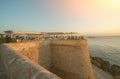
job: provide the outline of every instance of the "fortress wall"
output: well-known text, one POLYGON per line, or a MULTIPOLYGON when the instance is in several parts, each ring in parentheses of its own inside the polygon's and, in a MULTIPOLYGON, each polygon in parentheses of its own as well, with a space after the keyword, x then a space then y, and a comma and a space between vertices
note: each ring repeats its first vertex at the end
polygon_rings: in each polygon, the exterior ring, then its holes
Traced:
POLYGON ((6 44, 7 46, 14 50, 18 53, 19 53, 24 56, 28 58, 32 61, 39 64, 45 68, 50 70, 52 64, 51 63, 52 59, 51 61, 52 57, 50 47, 50 41, 48 40, 44 41, 41 41, 27 42, 16 43, 12 43, 6 44))
MULTIPOLYGON (((36 77, 42 74, 43 77, 45 77, 45 79, 51 79, 51 76, 47 74, 48 72, 46 69, 47 69, 55 73, 56 74, 64 79, 94 79, 93 73, 92 69, 88 52, 87 43, 87 42, 88 41, 80 39, 82 40, 51 40, 28 42, 16 43, 12 43, 1 45, 0 52, 1 52, 2 60, 4 63, 7 74, 13 79, 27 79, 30 75, 31 79, 36 79, 41 77, 36 77), (45 74, 43 73, 40 74, 39 71, 45 72, 45 74), (38 65, 36 64, 40 64, 40 66, 38 65), (21 78, 17 78, 17 76, 19 77, 21 78), (22 77, 20 76, 23 75, 22 77), (41 67, 45 67, 43 68, 41 67)), ((55 76, 55 79, 57 79, 59 78, 55 76)), ((53 73, 52 76, 54 76, 53 73)), ((50 72, 48 73, 51 74, 50 72)))
POLYGON ((50 40, 47 40, 42 42, 38 45, 40 45, 39 52, 39 64, 43 67, 49 70, 51 70, 52 62, 52 55, 50 46, 50 42, 51 44, 50 40))
POLYGON ((11 78, 9 79, 62 79, 58 77, 54 74, 48 71, 41 66, 36 63, 32 62, 24 56, 19 53, 16 52, 7 46, 5 45, 0 45, 0 50, 1 60, 4 64, 7 75, 11 78))
POLYGON ((43 42, 42 41, 38 42, 38 41, 35 42, 26 42, 16 43, 12 43, 4 44, 7 46, 12 49, 18 53, 19 53, 24 56, 27 57, 34 62, 38 63, 39 61, 39 56, 38 58, 39 52, 39 46, 40 48, 39 43, 43 42))
POLYGON ((55 73, 61 77, 65 79, 94 79, 93 73, 91 65, 90 58, 88 53, 87 42, 86 40, 53 40, 55 41, 51 41, 51 49, 53 56, 53 68, 55 73))

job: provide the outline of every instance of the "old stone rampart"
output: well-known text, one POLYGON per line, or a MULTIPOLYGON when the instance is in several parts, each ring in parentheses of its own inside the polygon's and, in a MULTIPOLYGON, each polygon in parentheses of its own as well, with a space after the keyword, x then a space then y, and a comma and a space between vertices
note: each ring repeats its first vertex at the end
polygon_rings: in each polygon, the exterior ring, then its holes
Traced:
POLYGON ((36 63, 41 65, 42 66, 47 69, 50 69, 52 64, 51 65, 52 59, 51 61, 52 57, 50 46, 50 41, 49 40, 45 41, 39 41, 29 42, 15 43, 10 43, 5 45, 12 49, 18 53, 19 53, 25 57, 29 58, 30 60, 36 63))
POLYGON ((5 45, 0 45, 0 50, 1 60, 4 64, 5 68, 5 71, 10 78, 11 79, 61 79, 61 78, 50 72, 41 66, 36 63, 35 63, 31 61, 27 58, 19 53, 18 53, 7 46, 5 45))
POLYGON ((60 76, 62 76, 66 79, 94 79, 93 73, 91 65, 88 51, 87 46, 87 41, 85 40, 60 40, 62 41, 55 40, 57 41, 53 40, 55 41, 51 41, 51 49, 53 56, 53 68, 54 72, 60 76))
POLYGON ((88 51, 87 44, 87 42, 88 41, 80 39, 82 40, 49 40, 32 42, 14 43, 12 43, 0 45, 0 50, 1 60, 4 64, 7 75, 10 76, 10 79, 61 79, 59 78, 68 79, 94 79, 94 77, 92 69, 88 51), (54 72, 56 74, 53 74, 54 72), (52 71, 53 73, 51 73, 52 71), (58 76, 56 76, 57 74, 58 76), (58 77, 59 75, 60 77, 58 77))

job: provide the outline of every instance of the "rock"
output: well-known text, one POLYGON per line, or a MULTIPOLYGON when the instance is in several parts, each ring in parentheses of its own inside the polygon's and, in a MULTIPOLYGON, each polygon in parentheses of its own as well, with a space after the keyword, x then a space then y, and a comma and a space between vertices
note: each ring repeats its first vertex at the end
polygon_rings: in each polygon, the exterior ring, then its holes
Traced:
POLYGON ((112 65, 111 68, 111 73, 113 76, 117 76, 118 77, 119 76, 120 78, 120 66, 114 65, 112 65))
POLYGON ((5 74, 7 73, 1 72, 0 73, 0 79, 11 79, 5 74))
POLYGON ((97 67, 103 70, 108 72, 116 78, 114 79, 120 79, 120 66, 116 65, 112 65, 112 67, 109 62, 102 59, 103 58, 95 57, 90 57, 91 59, 92 64, 96 65, 97 67))
POLYGON ((95 57, 90 57, 92 58, 91 61, 93 64, 105 71, 110 72, 110 63, 109 62, 102 59, 103 58, 95 57))
POLYGON ((120 76, 116 76, 115 79, 120 79, 120 76))

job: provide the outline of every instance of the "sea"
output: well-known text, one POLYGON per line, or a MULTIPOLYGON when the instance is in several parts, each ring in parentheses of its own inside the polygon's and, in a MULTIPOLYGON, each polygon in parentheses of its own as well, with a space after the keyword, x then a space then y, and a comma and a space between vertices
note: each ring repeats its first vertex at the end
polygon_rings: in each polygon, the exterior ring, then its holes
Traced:
POLYGON ((120 66, 120 37, 115 36, 111 37, 113 36, 109 37, 111 36, 105 36, 107 37, 103 36, 105 37, 100 36, 98 37, 89 37, 85 38, 88 40, 88 48, 89 52, 92 57, 99 57, 105 60, 110 62, 111 64, 115 64, 120 66))

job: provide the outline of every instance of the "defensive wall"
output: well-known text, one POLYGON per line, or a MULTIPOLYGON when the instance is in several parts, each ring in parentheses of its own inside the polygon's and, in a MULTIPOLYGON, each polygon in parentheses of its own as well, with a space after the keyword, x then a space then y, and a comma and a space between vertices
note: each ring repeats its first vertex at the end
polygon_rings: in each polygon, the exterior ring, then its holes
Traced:
POLYGON ((87 46, 87 42, 88 41, 80 39, 82 40, 49 40, 32 42, 14 43, 4 44, 0 45, 0 53, 1 59, 0 61, 3 62, 3 66, 4 64, 6 74, 11 78, 9 79, 94 79, 93 71, 92 69, 87 46))

